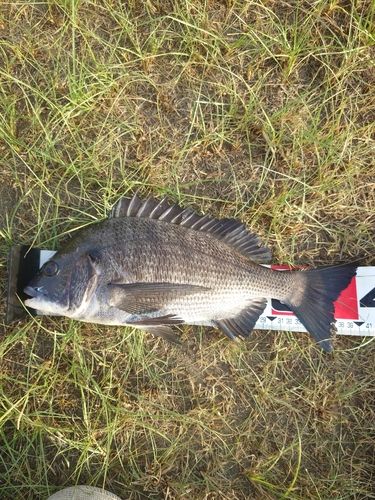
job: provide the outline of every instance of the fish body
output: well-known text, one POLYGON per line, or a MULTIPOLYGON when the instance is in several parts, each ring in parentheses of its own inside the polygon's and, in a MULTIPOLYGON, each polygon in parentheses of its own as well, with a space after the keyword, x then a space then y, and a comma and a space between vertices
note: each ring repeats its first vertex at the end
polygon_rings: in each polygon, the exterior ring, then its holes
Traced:
POLYGON ((109 218, 82 229, 46 263, 24 291, 32 297, 24 302, 27 306, 55 315, 61 315, 83 321, 109 325, 129 325, 161 336, 173 342, 178 341, 170 326, 180 324, 209 325, 218 327, 234 340, 238 337, 247 337, 265 308, 268 299, 273 298, 286 303, 325 350, 331 351, 331 328, 334 321, 334 302, 356 274, 356 268, 348 267, 317 268, 306 271, 275 271, 261 265, 269 261, 271 257, 270 251, 261 245, 259 238, 239 221, 231 219, 219 220, 197 215, 188 208, 184 209, 176 205, 170 206, 165 199, 159 203, 151 197, 144 202, 135 195, 132 199, 123 198, 113 209, 109 218))

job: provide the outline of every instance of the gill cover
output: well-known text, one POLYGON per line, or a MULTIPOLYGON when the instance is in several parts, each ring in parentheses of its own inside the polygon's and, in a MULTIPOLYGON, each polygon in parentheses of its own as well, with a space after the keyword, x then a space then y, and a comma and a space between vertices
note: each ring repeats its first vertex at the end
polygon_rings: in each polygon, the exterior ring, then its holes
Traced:
POLYGON ((98 265, 100 258, 100 254, 94 251, 88 252, 78 258, 72 271, 69 290, 69 304, 68 309, 73 313, 72 316, 79 316, 88 306, 97 286, 98 276, 100 273, 98 269, 98 265))

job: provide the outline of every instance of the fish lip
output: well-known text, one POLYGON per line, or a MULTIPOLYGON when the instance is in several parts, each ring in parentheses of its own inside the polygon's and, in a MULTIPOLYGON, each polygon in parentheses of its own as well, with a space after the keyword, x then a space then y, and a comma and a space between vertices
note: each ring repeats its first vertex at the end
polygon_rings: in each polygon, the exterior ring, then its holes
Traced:
POLYGON ((62 306, 59 304, 52 301, 49 297, 48 290, 45 290, 45 286, 35 287, 28 285, 22 290, 30 297, 24 301, 24 305, 29 308, 33 309, 38 314, 43 314, 62 315, 66 315, 68 310, 68 305, 62 306))
POLYGON ((39 299, 46 296, 48 294, 44 291, 44 287, 34 287, 27 285, 23 290, 27 295, 33 298, 39 299))

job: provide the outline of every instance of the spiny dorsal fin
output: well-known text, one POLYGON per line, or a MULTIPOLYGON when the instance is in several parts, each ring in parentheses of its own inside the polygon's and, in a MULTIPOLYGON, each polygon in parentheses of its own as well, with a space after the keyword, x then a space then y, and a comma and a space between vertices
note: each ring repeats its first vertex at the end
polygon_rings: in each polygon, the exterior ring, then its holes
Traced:
POLYGON ((267 247, 261 247, 261 242, 256 234, 248 231, 243 223, 237 220, 225 218, 220 220, 214 218, 210 218, 208 215, 200 216, 188 208, 181 208, 178 204, 170 205, 165 197, 160 203, 151 196, 146 201, 142 201, 136 194, 131 198, 121 198, 117 204, 112 208, 109 218, 128 217, 135 217, 155 219, 203 232, 210 233, 218 239, 224 241, 229 244, 239 252, 254 261, 260 263, 270 262, 271 254, 267 247))

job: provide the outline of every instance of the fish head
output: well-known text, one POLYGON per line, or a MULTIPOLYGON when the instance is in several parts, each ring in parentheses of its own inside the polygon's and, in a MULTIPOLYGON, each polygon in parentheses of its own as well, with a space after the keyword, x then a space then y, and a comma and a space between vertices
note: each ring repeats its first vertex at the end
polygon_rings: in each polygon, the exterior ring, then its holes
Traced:
POLYGON ((86 310, 95 291, 97 286, 98 277, 100 273, 95 252, 81 252, 77 249, 75 252, 63 253, 58 252, 49 260, 43 265, 36 275, 24 289, 24 292, 31 297, 24 302, 26 306, 40 311, 46 314, 58 315, 62 315, 70 317, 76 317, 86 310))

